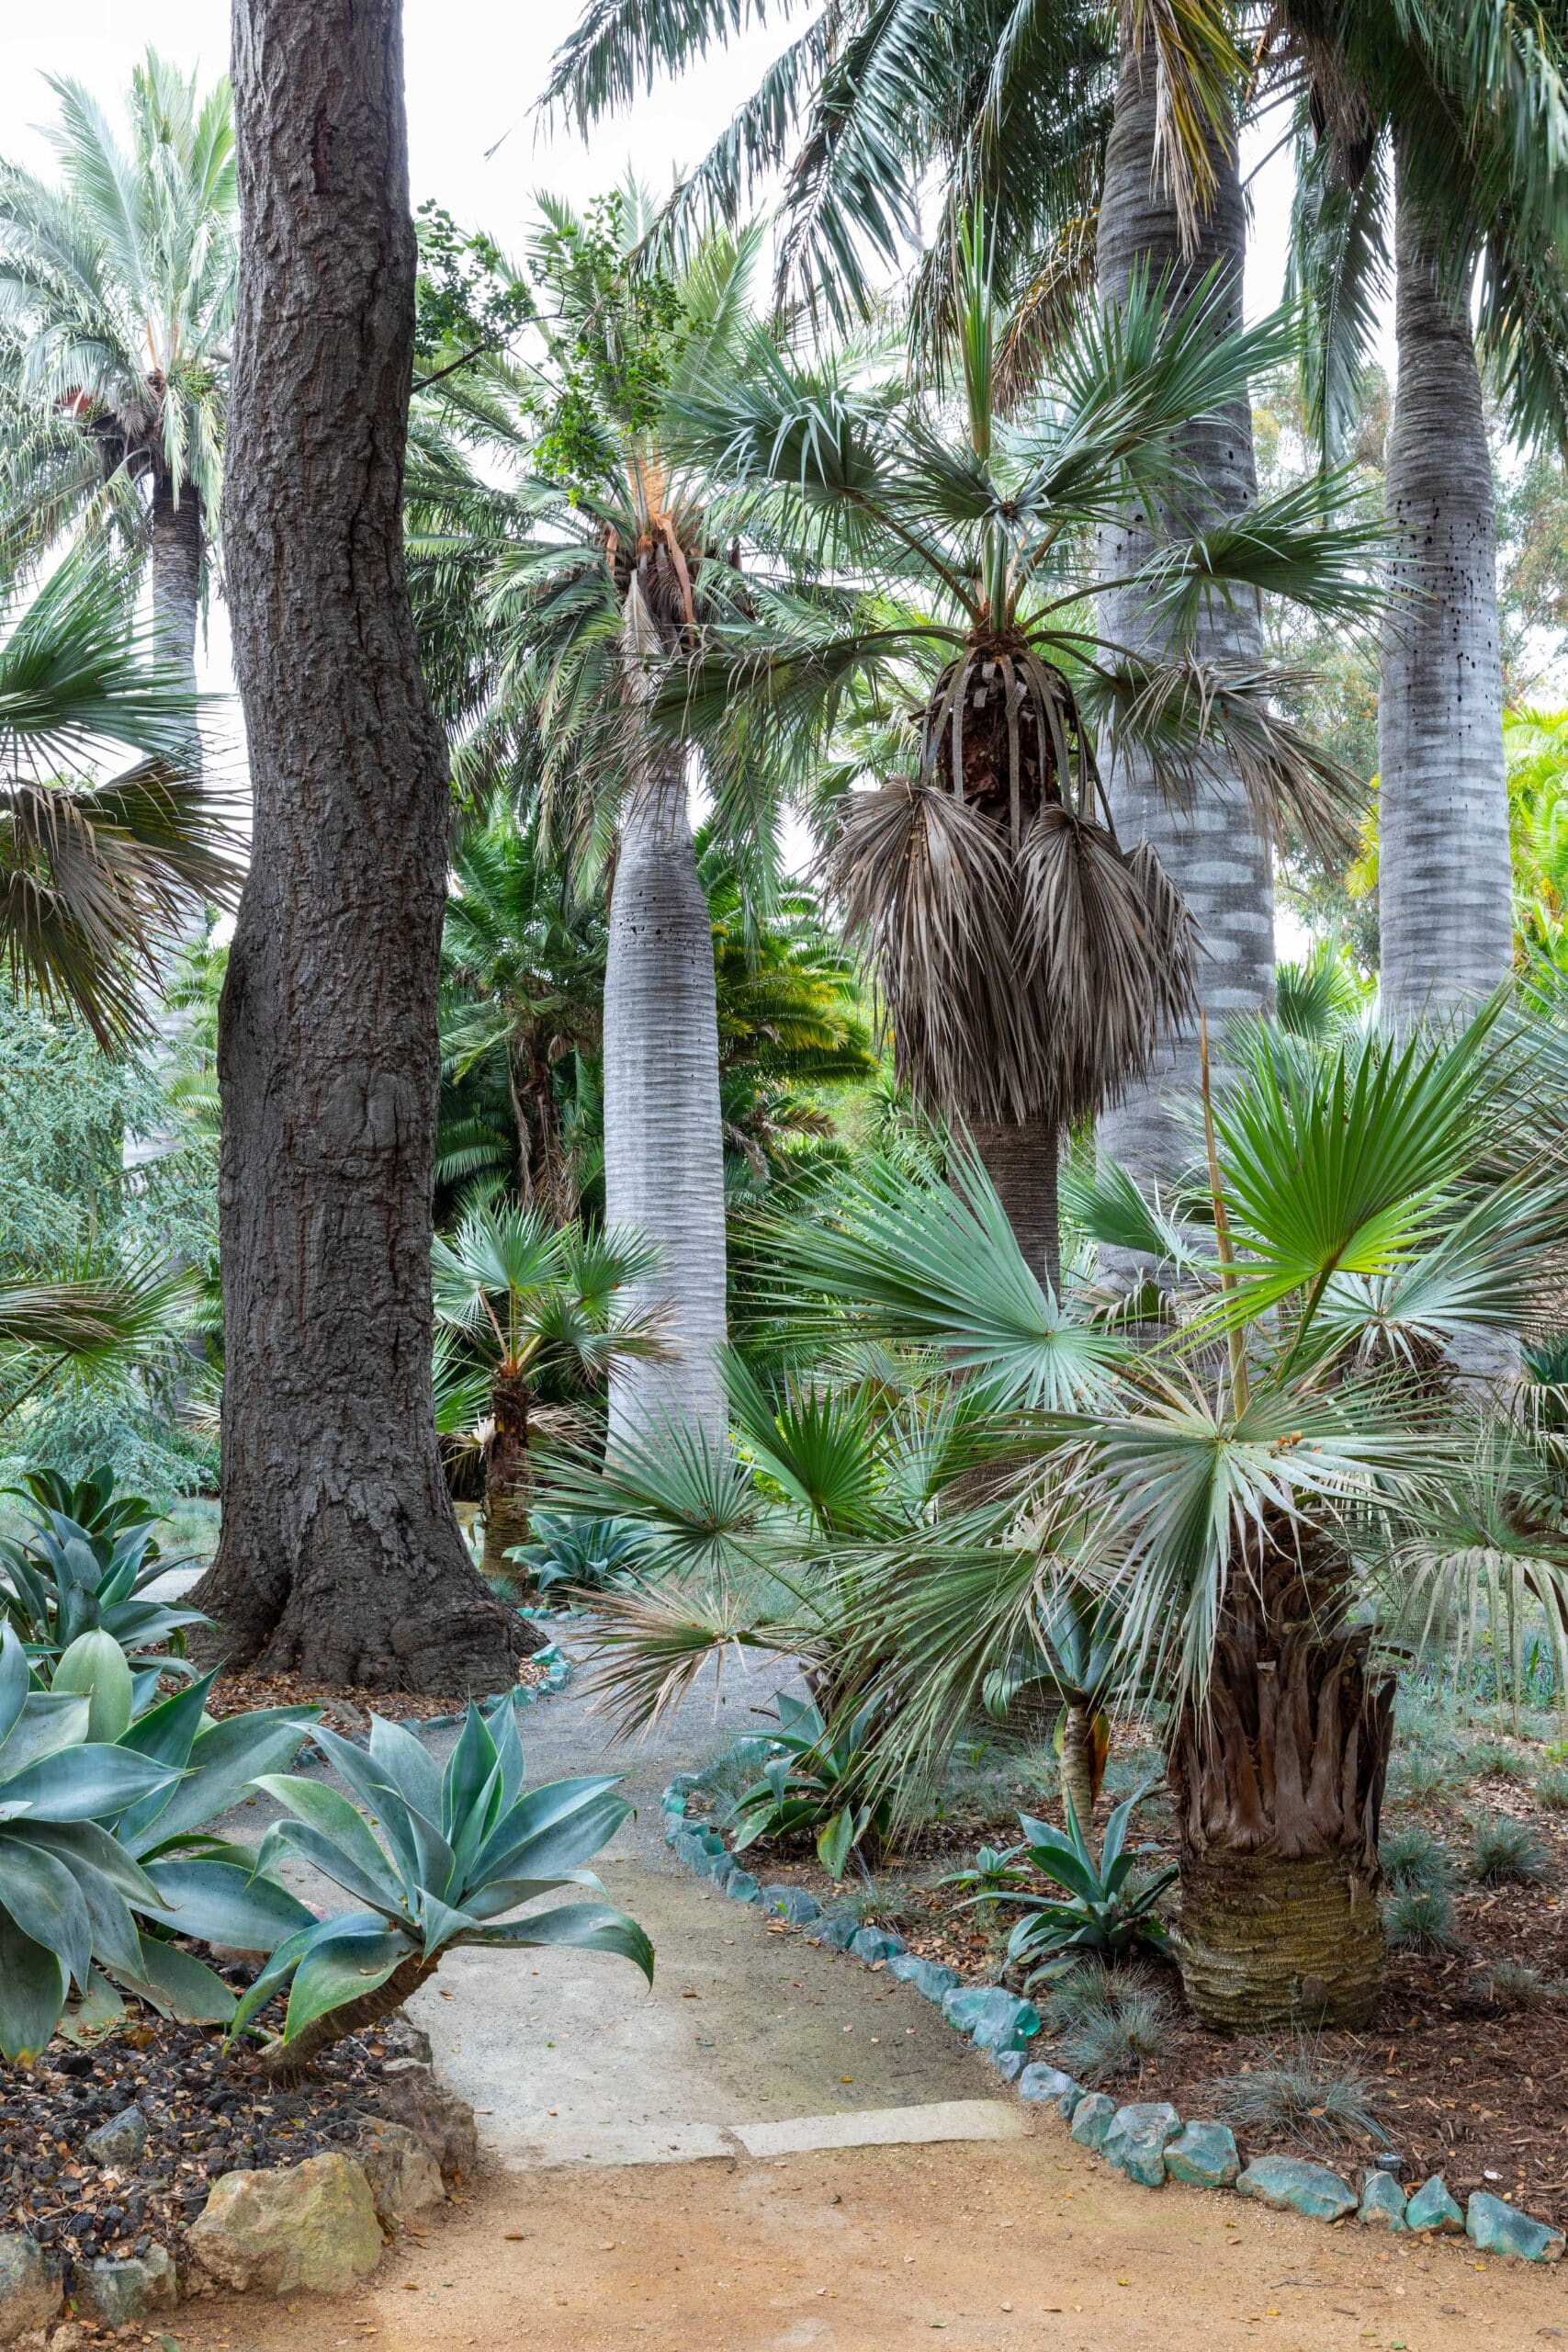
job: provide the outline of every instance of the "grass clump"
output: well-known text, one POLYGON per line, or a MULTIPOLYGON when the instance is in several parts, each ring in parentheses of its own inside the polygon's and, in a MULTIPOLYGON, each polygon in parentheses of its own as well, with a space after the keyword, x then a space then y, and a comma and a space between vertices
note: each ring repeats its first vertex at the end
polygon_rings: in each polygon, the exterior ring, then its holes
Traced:
POLYGON ((1434 1835, 1416 1824, 1388 1830, 1380 1841, 1380 1859, 1386 1880, 1393 1890, 1401 1891, 1410 1888, 1433 1889, 1447 1885, 1452 1873, 1447 1849, 1434 1835))
POLYGON ((1389 1792, 1416 1804, 1430 1804, 1451 1792, 1457 1783, 1452 1756, 1422 1746, 1398 1751, 1392 1761, 1388 1776, 1389 1792))
POLYGON ((861 1884, 849 1886, 835 1894, 824 1908, 824 1917, 832 1919, 852 1918, 858 1925, 891 1928, 908 1924, 916 1914, 908 1891, 890 1882, 869 1879, 861 1884))
POLYGON ((1060 2061, 1078 2080, 1092 2088, 1136 2075, 1168 2052, 1176 2022, 1164 1989, 1141 1970, 1114 1971, 1094 1964, 1079 1966, 1059 1980, 1040 2004, 1046 2030, 1054 2039, 1060 2061))
POLYGON ((1369 2079, 1325 2055, 1318 2045, 1302 2038, 1209 2086, 1216 2115, 1237 2130, 1317 2146, 1336 2146, 1364 2140, 1387 2144, 1379 2109, 1377 2086, 1369 2079))
POLYGON ((1495 1779, 1516 1784, 1528 1783, 1532 1777, 1532 1769, 1528 1759, 1516 1749, 1495 1740, 1480 1742, 1466 1749, 1464 1760, 1466 1774, 1472 1779, 1495 1779))
POLYGON ((1557 1766, 1542 1773, 1535 1783, 1533 1793, 1536 1803, 1549 1812, 1568 1812, 1568 1768, 1557 1766))
POLYGON ((1452 1897, 1445 1886, 1408 1886, 1394 1893, 1384 1905, 1383 1916, 1386 1939, 1391 1949, 1428 1953, 1449 1953, 1461 1949, 1463 1940, 1456 1923, 1452 1897))
POLYGON ((1478 1883, 1489 1884, 1513 1883, 1529 1885, 1543 1883, 1551 1874, 1546 1846, 1530 1825, 1500 1815, 1477 1820, 1472 1826, 1467 1857, 1469 1872, 1478 1883))
POLYGON ((1531 1964, 1505 1956, 1479 1971, 1470 1989, 1473 1997, 1491 2006, 1506 2008, 1539 2008, 1561 1997, 1564 1987, 1560 1980, 1549 1980, 1531 1964))

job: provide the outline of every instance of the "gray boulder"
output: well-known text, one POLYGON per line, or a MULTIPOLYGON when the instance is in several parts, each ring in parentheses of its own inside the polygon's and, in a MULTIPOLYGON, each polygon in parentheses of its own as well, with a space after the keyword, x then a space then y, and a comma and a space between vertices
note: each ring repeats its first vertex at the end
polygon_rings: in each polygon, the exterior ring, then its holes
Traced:
POLYGON ((1405 2227, 1410 2233, 1459 2235, 1464 2233, 1465 2221, 1460 2208, 1449 2191, 1442 2176, 1431 2176, 1408 2199, 1404 2214, 1405 2227))
POLYGON ((1342 2177, 1325 2166, 1303 2159, 1274 2155, 1258 2158, 1241 2173, 1236 2183, 1237 2193, 1276 2210, 1291 2210, 1310 2218, 1331 2222, 1357 2210, 1359 2199, 1342 2177))
POLYGON ((62 2311, 63 2297, 59 2278, 47 2267, 41 2248, 32 2236, 24 2233, 0 2233, 0 2346, 10 2346, 51 2322, 62 2311))
POLYGON ((209 2278, 239 2292, 258 2291, 282 2295, 301 2290, 331 2294, 348 2292, 375 2270, 384 2244, 368 2180, 357 2161, 335 2152, 306 2159, 296 2166, 225 2174, 214 2184, 203 2211, 187 2233, 191 2257, 209 2278))
POLYGON ((820 1917, 820 1905, 807 1890, 787 1884, 776 1883, 761 1888, 761 1898, 763 1909, 770 1916, 780 1916, 794 1925, 802 1926, 820 1917))
POLYGON ((898 1981, 910 1984, 923 1997, 939 2005, 943 2002, 947 1994, 961 1985, 962 1980, 957 1973, 945 1965, 905 1952, 887 1962, 887 1973, 898 1981))
POLYGON ((1486 2192, 1473 2192, 1468 2199, 1466 2233, 1478 2250, 1509 2258, 1538 2263, 1557 2262, 1562 2258, 1566 2242, 1562 2233, 1517 2211, 1500 2198, 1486 2192))
POLYGON ((146 2146, 148 2129, 146 2119, 139 2105, 131 2104, 114 2115, 86 2136, 83 2148, 89 2160, 107 2172, 123 2173, 136 2169, 146 2146))
POLYGON ((1101 2146, 1116 2111, 1116 2102, 1104 2093, 1085 2094, 1077 2103, 1071 2124, 1071 2138, 1079 2144, 1098 2151, 1101 2146))
POLYGON ((949 1992, 942 1999, 943 2018, 956 2030, 967 2035, 983 2051, 1022 2049, 1041 2030, 1041 2018, 1032 2003, 1019 1999, 999 1986, 959 1987, 949 1992))
POLYGON ((424 2140, 405 2125, 377 2118, 361 2126, 355 2151, 368 2181, 378 2219, 389 2230, 402 2225, 409 2218, 444 2201, 445 2194, 440 2169, 424 2140))
POLYGON ((118 2260, 99 2259, 78 2269, 74 2296, 78 2309, 107 2326, 118 2328, 175 2307, 179 2299, 175 2265, 167 2248, 153 2245, 145 2257, 118 2260))
POLYGON ((473 2177, 479 2166, 478 2133, 472 2109, 437 2078, 431 2068, 415 2061, 401 2061, 388 2064, 374 2092, 374 2106, 385 2120, 405 2125, 423 2143, 448 2187, 473 2177))
POLYGON ((1017 2088, 1021 2098, 1032 2103, 1055 2102, 1062 2113, 1069 2118, 1083 2094, 1081 2088, 1070 2075, 1056 2067, 1042 2062, 1036 2062, 1023 2066, 1017 2079, 1017 2088), (1070 2098, 1072 2103, 1068 2106, 1062 2103, 1070 2098))
POLYGON ((1241 2169, 1235 2140, 1230 2128, 1214 2121, 1196 2120, 1188 2122, 1178 2136, 1166 2146, 1163 2155, 1167 2177, 1202 2189, 1229 2189, 1235 2185, 1241 2169))
POLYGON ((1165 2102, 1134 2102, 1116 2109, 1100 2150, 1107 2162, 1136 2184, 1151 2188, 1162 2187, 1166 2178, 1165 2148, 1181 2131, 1181 2120, 1174 2107, 1165 2102))
POLYGON ((1363 2224, 1382 2227, 1400 2233, 1406 2233, 1405 2197, 1396 2178, 1384 2169, 1377 2168, 1364 2171, 1359 2217, 1363 2224))
POLYGON ((884 1962, 903 1954, 908 1948, 903 1939, 888 1931, 872 1927, 862 1928, 853 1939, 849 1948, 856 1957, 868 1963, 884 1962))

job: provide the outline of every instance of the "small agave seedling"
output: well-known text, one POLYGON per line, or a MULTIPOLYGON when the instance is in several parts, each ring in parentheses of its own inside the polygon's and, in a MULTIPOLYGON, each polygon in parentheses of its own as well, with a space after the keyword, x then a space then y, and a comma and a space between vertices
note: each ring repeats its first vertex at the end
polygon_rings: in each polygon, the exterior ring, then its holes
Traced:
POLYGON ((1178 1875, 1171 1865, 1141 1885, 1130 1884, 1134 1859, 1123 1850, 1130 1816, 1147 1792, 1146 1787, 1126 1799, 1110 1816, 1098 1862, 1082 1832, 1070 1797, 1065 1798, 1066 1833, 1028 1815, 1020 1815, 1030 1860, 1056 1891, 1002 1892, 978 1899, 1024 1906, 1007 1946, 1009 1962, 1041 1962, 1028 1981, 1032 1985, 1089 1952, 1113 1958, 1143 1946, 1164 1950, 1169 1939, 1154 1907, 1160 1894, 1178 1875))
POLYGON ((585 1865, 630 1815, 615 1777, 580 1777, 525 1790, 524 1758, 511 1700, 503 1697, 487 1716, 470 1703, 465 1726, 444 1772, 413 1735, 372 1714, 367 1753, 322 1727, 314 1737, 372 1818, 333 1787, 291 1775, 260 1775, 256 1783, 275 1797, 289 1816, 268 1830, 256 1862, 258 1873, 285 1852, 309 1861, 365 1907, 311 1923, 281 1943, 237 2007, 231 2039, 245 2030, 272 1996, 289 1986, 284 2029, 260 2053, 265 2071, 288 2076, 331 2043, 397 2008, 434 1973, 444 1951, 457 1945, 517 1950, 559 1946, 614 1953, 634 1962, 652 1983, 654 1951, 637 1923, 604 1904, 569 1903, 512 1921, 501 1916, 568 1885, 603 1891, 585 1865))
POLYGON ((734 1813, 734 1850, 738 1855, 759 1839, 814 1830, 818 1857, 836 1881, 842 1878, 850 1852, 869 1834, 886 1836, 892 1814, 886 1795, 870 1799, 863 1793, 869 1778, 866 1739, 877 1702, 874 1700, 830 1727, 815 1703, 778 1695, 779 1729, 772 1743, 777 1751, 763 1767, 761 1778, 739 1797, 734 1813))

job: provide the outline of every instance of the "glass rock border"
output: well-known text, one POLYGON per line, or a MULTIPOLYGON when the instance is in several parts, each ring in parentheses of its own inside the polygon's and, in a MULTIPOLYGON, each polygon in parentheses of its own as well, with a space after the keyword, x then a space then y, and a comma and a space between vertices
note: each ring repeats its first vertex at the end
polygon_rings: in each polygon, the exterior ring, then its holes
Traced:
POLYGON ((916 1956, 897 1933, 828 1917, 809 1892, 786 1884, 763 1885, 738 1862, 716 1828, 686 1821, 687 1797, 700 1776, 679 1773, 662 1792, 663 1837, 677 1860, 735 1900, 756 1905, 818 1941, 878 1967, 941 2007, 945 2020, 972 2041, 1027 2103, 1054 2105, 1077 2143, 1095 2153, 1128 2179, 1154 2189, 1170 2179, 1335 2223, 1355 2214, 1363 2224, 1403 2234, 1465 2236, 1478 2252, 1538 2263, 1561 2261, 1568 2245, 1564 2233, 1486 2192, 1472 2193, 1463 2212, 1437 2174, 1408 2196, 1392 2172, 1381 2165, 1363 2172, 1359 2189, 1326 2165, 1290 2155, 1259 2155, 1243 2168, 1233 2132, 1222 2122, 1182 2119, 1168 2102, 1118 2103, 1106 2094, 1089 2092, 1062 2070, 1027 2056, 1043 2022, 1033 2006, 998 1986, 969 1986, 953 1970, 916 1956))

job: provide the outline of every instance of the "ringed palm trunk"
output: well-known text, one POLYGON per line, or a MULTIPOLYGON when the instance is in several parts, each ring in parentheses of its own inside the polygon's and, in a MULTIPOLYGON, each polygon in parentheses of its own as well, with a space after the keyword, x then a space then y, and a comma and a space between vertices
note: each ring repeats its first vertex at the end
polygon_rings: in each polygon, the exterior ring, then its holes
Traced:
MULTIPOLYGON (((1275 963, 1272 862, 1238 777, 1223 774, 1205 779, 1190 809, 1174 810, 1158 790, 1148 761, 1119 761, 1110 786, 1118 830, 1128 842, 1147 838, 1191 910, 1201 939, 1196 996, 1213 1028, 1233 1013, 1273 1010, 1275 963)), ((1120 303, 1140 267, 1156 279, 1168 270, 1168 300, 1186 300, 1213 269, 1225 292, 1215 312, 1216 329, 1228 332, 1241 325, 1247 217, 1234 140, 1213 151, 1216 185, 1193 252, 1183 252, 1176 207, 1156 175, 1156 75, 1154 61, 1124 34, 1099 219, 1096 284, 1101 303, 1120 303)), ((1182 1156, 1172 1104, 1198 1083, 1196 1033, 1180 1038, 1099 1127, 1106 1147, 1143 1179, 1168 1177, 1182 1156)), ((1250 407, 1245 403, 1188 425, 1179 437, 1180 454, 1203 490, 1197 511, 1184 518, 1192 526, 1235 514, 1256 502, 1257 483, 1250 407)), ((1261 652, 1261 622, 1254 604, 1237 599, 1232 607, 1216 599, 1199 622, 1191 650, 1198 660, 1257 661, 1261 652)), ((1103 633, 1114 643, 1153 659, 1168 650, 1136 593, 1109 590, 1100 600, 1103 633)), ((1144 561, 1159 540, 1158 520, 1139 510, 1100 534, 1101 575, 1112 580, 1144 561)))
MULTIPOLYGON (((726 1339, 726 1235, 716 984, 711 917, 696 865, 689 813, 684 754, 677 748, 650 746, 623 820, 611 901, 604 1007, 604 1110, 607 1223, 633 1226, 659 1248, 660 1261, 645 1282, 628 1286, 627 1302, 635 1310, 660 1309, 665 1317, 660 1355, 617 1360, 609 1380, 609 1443, 682 1424, 716 1447, 724 1441, 728 1415, 717 1354, 726 1339)), ((631 651, 646 661, 653 628, 635 583, 627 605, 631 651)))
POLYGON ((1379 1903, 1378 1831, 1393 1724, 1393 1680, 1369 1672, 1367 1627, 1322 1632, 1322 1615, 1303 1603, 1292 1538, 1292 1550, 1276 1556, 1257 1597, 1242 1566, 1231 1579, 1235 1602, 1221 1626, 1206 1706, 1188 1706, 1177 1724, 1168 1764, 1178 1818, 1181 1904, 1180 1962, 1188 1998, 1203 2023, 1221 2030, 1249 2031, 1298 2023, 1357 2029, 1368 2023, 1382 1987, 1385 1951, 1379 1903))
POLYGON ((525 1380, 501 1375, 493 1385, 491 1403, 493 1432, 487 1460, 485 1485, 485 1532, 481 1569, 486 1577, 514 1586, 526 1580, 525 1566, 505 1556, 510 1549, 527 1543, 530 1532, 531 1465, 529 1453, 529 1392, 525 1380))
POLYGON ((1396 159, 1396 393, 1386 454, 1386 514, 1399 538, 1407 602, 1390 615, 1383 633, 1380 701, 1379 910, 1382 1009, 1396 1024, 1450 1013, 1492 990, 1507 976, 1512 957, 1510 844, 1502 729, 1503 706, 1492 466, 1472 335, 1465 305, 1444 288, 1396 159))
POLYGON ((972 1142, 998 1193, 1024 1257, 1037 1279, 1055 1295, 1060 1289, 1058 1190, 1058 1136, 1054 1123, 1043 1117, 1020 1125, 997 1125, 974 1123, 970 1129, 972 1142))

